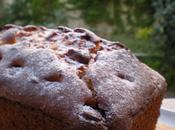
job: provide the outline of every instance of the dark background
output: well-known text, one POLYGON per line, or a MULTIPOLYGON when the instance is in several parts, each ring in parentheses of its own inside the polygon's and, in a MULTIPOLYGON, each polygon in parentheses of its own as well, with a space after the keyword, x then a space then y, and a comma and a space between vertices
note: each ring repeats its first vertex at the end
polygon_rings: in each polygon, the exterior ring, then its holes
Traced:
POLYGON ((49 27, 55 27, 59 25, 63 25, 68 26, 72 28, 77 27, 82 27, 87 28, 93 31, 104 38, 115 41, 119 41, 125 44, 136 54, 139 59, 154 69, 158 71, 167 79, 168 85, 168 96, 170 97, 175 96, 175 0, 0 0, 0 26, 9 23, 21 25, 33 24, 38 25, 43 25, 49 27))

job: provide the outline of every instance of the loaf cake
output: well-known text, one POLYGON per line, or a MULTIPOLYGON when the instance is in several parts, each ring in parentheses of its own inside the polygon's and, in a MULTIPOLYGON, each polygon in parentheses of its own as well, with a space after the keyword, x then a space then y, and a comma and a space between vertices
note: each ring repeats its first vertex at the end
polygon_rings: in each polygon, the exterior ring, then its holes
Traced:
POLYGON ((22 26, 8 24, 0 27, 0 130, 154 130, 159 113, 160 105, 166 90, 166 80, 158 73, 139 61, 133 53, 129 49, 119 42, 113 42, 100 38, 91 31, 81 28, 70 29, 66 27, 60 26, 54 29, 47 28, 42 26, 36 26, 32 25, 22 26))

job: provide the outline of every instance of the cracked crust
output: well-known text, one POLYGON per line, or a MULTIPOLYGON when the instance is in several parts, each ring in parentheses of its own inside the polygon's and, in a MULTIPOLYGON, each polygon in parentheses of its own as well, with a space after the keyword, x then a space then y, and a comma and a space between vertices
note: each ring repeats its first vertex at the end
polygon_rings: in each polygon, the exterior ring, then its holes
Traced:
POLYGON ((29 25, 24 27, 13 25, 4 25, 0 30, 0 59, 0 97, 4 98, 12 102, 16 102, 20 104, 40 111, 67 125, 63 128, 57 128, 65 130, 81 129, 86 130, 90 129, 95 130, 131 130, 134 120, 142 111, 147 109, 147 106, 152 100, 162 96, 165 92, 166 88, 166 83, 164 78, 156 72, 140 62, 125 46, 118 42, 111 42, 97 36, 93 33, 85 29, 80 28, 74 29, 70 29, 62 26, 55 29, 50 29, 43 27, 29 25))

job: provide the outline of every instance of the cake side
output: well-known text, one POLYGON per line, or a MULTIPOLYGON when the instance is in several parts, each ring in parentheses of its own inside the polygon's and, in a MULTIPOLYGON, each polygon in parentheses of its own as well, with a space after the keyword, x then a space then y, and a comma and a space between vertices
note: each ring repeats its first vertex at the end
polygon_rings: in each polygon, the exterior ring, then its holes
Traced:
MULTIPOLYGON (((7 25, 1 28, 0 39, 2 46, 0 46, 0 75, 0 96, 11 101, 17 102, 25 106, 28 106, 41 111, 54 118, 63 122, 63 124, 68 124, 64 129, 75 129, 79 127, 83 129, 88 128, 92 129, 127 130, 134 128, 136 118, 145 110, 149 109, 149 105, 158 97, 162 97, 166 90, 166 84, 165 79, 156 72, 140 62, 128 49, 118 42, 111 42, 103 39, 97 36, 93 33, 85 29, 78 28, 73 30, 65 27, 59 27, 56 29, 51 29, 29 25, 24 27, 12 25, 7 25)), ((160 105, 155 109, 158 111, 160 105)))
POLYGON ((26 130, 30 129, 45 130, 65 130, 68 124, 60 122, 62 121, 60 119, 58 122, 58 120, 51 117, 45 114, 38 110, 33 109, 26 106, 22 106, 22 105, 16 102, 10 101, 6 99, 0 98, 0 129, 3 130, 26 130))
POLYGON ((157 122, 157 120, 160 114, 160 107, 162 100, 164 96, 165 95, 158 95, 160 96, 156 97, 149 102, 149 104, 147 104, 147 108, 142 110, 143 111, 141 111, 135 116, 133 121, 131 130, 155 130, 157 122))

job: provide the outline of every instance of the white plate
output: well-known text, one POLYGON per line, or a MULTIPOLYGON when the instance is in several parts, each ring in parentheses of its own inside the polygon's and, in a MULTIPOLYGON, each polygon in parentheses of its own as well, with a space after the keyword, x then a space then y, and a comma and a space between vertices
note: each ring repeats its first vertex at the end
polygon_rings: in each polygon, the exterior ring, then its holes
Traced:
POLYGON ((175 99, 171 98, 172 99, 164 99, 162 103, 160 112, 160 116, 158 120, 158 123, 161 123, 171 127, 174 127, 175 129, 175 99))

